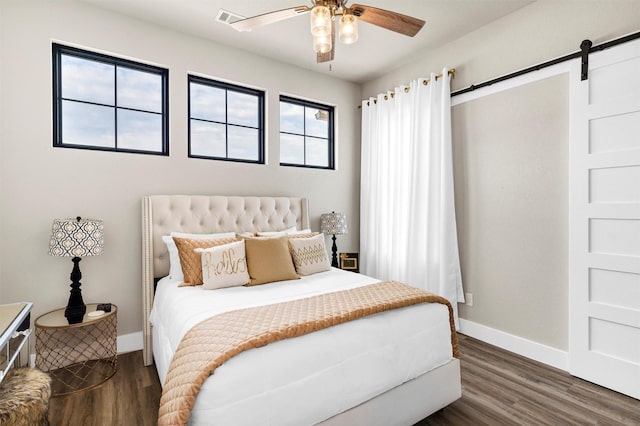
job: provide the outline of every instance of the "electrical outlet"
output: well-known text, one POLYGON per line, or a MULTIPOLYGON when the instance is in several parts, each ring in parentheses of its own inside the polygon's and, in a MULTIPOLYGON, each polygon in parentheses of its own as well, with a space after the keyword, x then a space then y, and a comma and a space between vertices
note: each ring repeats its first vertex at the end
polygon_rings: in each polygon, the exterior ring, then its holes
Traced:
POLYGON ((473 294, 471 293, 465 293, 465 305, 470 307, 473 306, 473 294))

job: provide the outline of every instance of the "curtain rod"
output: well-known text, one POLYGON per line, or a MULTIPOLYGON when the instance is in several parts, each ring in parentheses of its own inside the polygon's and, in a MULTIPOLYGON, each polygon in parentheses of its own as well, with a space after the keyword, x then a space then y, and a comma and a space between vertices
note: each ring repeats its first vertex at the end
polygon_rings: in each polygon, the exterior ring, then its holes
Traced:
MULTIPOLYGON (((545 62, 493 79, 455 91, 451 93, 452 97, 473 91, 485 87, 532 72, 541 70, 542 69, 559 63, 578 58, 583 57, 583 50, 570 54, 545 62)), ((588 53, 596 52, 640 38, 640 31, 608 42, 606 42, 596 46, 592 46, 588 49, 588 53)), ((591 42, 587 40, 583 42, 591 42)))
MULTIPOLYGON (((455 72, 456 72, 455 68, 451 68, 453 69, 448 70, 448 75, 451 75, 453 79, 455 76, 455 72)), ((428 85, 430 81, 430 79, 423 79, 423 85, 428 85)), ((408 93, 410 89, 407 85, 407 87, 404 87, 404 93, 408 93)), ((437 82, 437 79, 442 77, 442 74, 436 74, 435 78, 437 82)), ((395 92, 391 92, 390 95, 392 99, 395 95, 395 92)), ((385 94, 384 99, 384 100, 388 100, 389 95, 385 94)), ((377 99, 374 99, 374 104, 377 104, 377 99)), ((367 101, 367 106, 369 106, 371 101, 367 101)), ((357 108, 361 108, 363 106, 359 105, 358 104, 357 108)))

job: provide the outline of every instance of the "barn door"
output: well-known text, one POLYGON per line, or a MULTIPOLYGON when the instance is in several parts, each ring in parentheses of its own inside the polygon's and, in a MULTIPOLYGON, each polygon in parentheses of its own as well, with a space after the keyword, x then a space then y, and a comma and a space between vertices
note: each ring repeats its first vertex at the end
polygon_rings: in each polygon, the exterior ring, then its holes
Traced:
POLYGON ((640 398, 640 39, 589 55, 589 77, 581 82, 580 61, 571 70, 570 206, 570 338, 569 357, 571 374, 636 398, 640 398))

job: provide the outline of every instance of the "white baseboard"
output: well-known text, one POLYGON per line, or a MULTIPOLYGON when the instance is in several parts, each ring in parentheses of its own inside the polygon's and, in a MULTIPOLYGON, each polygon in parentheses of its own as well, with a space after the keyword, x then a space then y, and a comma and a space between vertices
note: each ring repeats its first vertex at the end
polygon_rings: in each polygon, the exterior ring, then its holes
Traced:
POLYGON ((123 353, 135 351, 143 349, 143 335, 142 330, 138 332, 132 333, 125 335, 121 335, 117 337, 117 347, 118 353, 123 353))
POLYGON ((517 354, 534 360, 565 371, 569 371, 569 359, 568 352, 557 349, 492 328, 461 318, 459 318, 460 328, 461 333, 517 354))

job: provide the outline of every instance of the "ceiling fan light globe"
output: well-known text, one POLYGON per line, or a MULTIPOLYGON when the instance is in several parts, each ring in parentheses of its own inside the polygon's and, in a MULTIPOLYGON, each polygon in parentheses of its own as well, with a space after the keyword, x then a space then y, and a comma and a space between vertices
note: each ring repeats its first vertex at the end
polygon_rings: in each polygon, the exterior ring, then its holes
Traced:
POLYGON ((321 36, 326 36, 330 35, 331 29, 331 13, 329 8, 324 6, 315 6, 311 9, 310 18, 310 28, 311 32, 314 37, 321 36))
POLYGON ((313 48, 316 53, 326 53, 332 50, 332 45, 331 36, 314 36, 313 41, 313 48))
POLYGON ((344 44, 350 44, 355 43, 358 39, 358 33, 357 18, 353 15, 349 14, 345 14, 340 18, 339 25, 339 41, 344 44))

